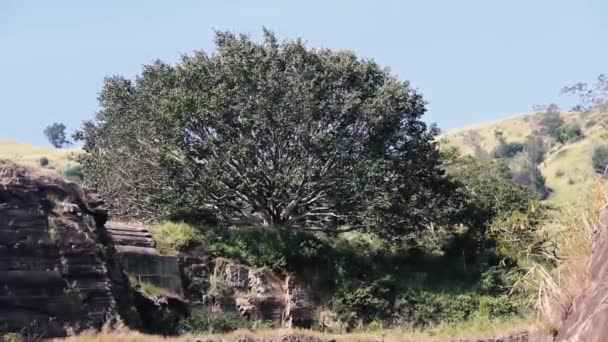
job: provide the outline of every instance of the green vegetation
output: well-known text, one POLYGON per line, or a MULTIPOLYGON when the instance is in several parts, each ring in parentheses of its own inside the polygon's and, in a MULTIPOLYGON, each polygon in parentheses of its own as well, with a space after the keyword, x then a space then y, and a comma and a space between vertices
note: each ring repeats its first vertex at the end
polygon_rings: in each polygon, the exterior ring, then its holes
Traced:
POLYGON ((149 282, 140 280, 137 276, 129 276, 129 280, 132 286, 133 286, 139 291, 145 294, 157 297, 177 297, 177 294, 173 293, 166 289, 155 285, 149 282))
POLYGON ((203 334, 224 333, 234 331, 240 329, 246 329, 254 327, 251 322, 243 318, 236 313, 228 312, 213 312, 204 308, 196 310, 186 319, 180 321, 178 325, 178 331, 181 333, 203 334))
POLYGON ((84 178, 82 171, 82 168, 78 165, 74 166, 70 166, 64 169, 63 174, 64 177, 69 180, 77 182, 82 182, 84 178))
POLYGON ((116 211, 137 218, 161 220, 176 216, 176 212, 186 209, 195 214, 206 212, 222 225, 258 226, 335 234, 349 231, 372 232, 388 240, 398 240, 423 229, 431 223, 440 224, 449 220, 441 209, 451 200, 452 186, 441 170, 440 154, 435 145, 436 130, 420 120, 425 111, 425 101, 414 88, 371 60, 357 58, 352 52, 309 49, 299 40, 278 41, 272 32, 266 32, 262 43, 228 32, 217 32, 215 54, 197 52, 174 66, 160 62, 147 66, 134 81, 119 77, 107 78, 100 95, 101 109, 93 120, 86 122, 76 137, 84 142, 82 164, 86 183, 99 190, 116 211))

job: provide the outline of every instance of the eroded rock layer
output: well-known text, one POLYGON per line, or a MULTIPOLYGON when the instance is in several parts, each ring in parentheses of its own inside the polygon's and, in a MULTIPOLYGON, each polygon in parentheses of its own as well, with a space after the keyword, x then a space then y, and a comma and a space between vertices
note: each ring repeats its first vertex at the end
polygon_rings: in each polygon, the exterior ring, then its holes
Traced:
POLYGON ((39 336, 60 336, 69 335, 87 329, 99 329, 104 325, 124 321, 137 325, 138 317, 133 305, 129 283, 117 259, 114 247, 110 242, 103 225, 108 217, 102 203, 97 197, 82 190, 78 185, 45 176, 33 176, 31 171, 23 167, 0 161, 0 333, 16 332, 39 336))

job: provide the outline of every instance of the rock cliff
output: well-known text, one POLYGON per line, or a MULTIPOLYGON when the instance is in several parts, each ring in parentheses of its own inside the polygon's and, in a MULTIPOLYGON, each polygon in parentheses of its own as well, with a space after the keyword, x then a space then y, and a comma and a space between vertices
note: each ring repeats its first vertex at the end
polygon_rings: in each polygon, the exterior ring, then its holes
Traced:
POLYGON ((303 281, 292 275, 275 273, 265 269, 258 269, 226 259, 220 258, 213 259, 202 256, 195 257, 189 256, 180 256, 180 263, 187 296, 191 302, 209 306, 215 310, 236 311, 243 316, 256 321, 272 321, 283 327, 296 327, 309 328, 312 324, 314 307, 313 292, 309 281, 303 281))
POLYGON ((73 334, 86 329, 99 329, 103 326, 126 323, 136 327, 139 323, 139 316, 134 308, 133 298, 128 279, 123 272, 114 247, 104 227, 107 215, 102 202, 95 194, 85 191, 78 186, 24 167, 7 162, 0 162, 0 334, 11 332, 40 336, 61 336, 73 334))

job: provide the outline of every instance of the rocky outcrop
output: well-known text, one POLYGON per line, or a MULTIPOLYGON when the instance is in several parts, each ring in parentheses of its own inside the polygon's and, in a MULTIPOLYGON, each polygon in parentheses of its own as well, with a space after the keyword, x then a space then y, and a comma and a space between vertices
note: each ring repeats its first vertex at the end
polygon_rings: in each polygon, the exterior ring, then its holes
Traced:
POLYGON ((295 275, 286 275, 273 272, 267 269, 257 269, 223 258, 213 259, 206 257, 181 256, 180 261, 183 281, 186 286, 186 296, 190 301, 210 306, 214 310, 237 311, 243 316, 255 321, 272 321, 283 327, 310 327, 312 323, 315 304, 312 296, 313 292, 308 282, 301 281, 295 275))
POLYGON ((6 162, 0 162, 0 333, 17 332, 39 336, 64 336, 88 329, 96 329, 124 321, 134 326, 139 325, 139 316, 134 309, 133 300, 128 279, 123 272, 114 247, 104 227, 107 215, 102 202, 95 194, 84 191, 78 185, 47 176, 34 174, 32 170, 6 162))
POLYGON ((155 242, 152 236, 144 225, 133 223, 129 224, 117 222, 107 222, 105 226, 113 243, 115 246, 125 271, 130 276, 136 278, 138 282, 146 282, 165 289, 174 294, 181 297, 184 295, 180 272, 178 264, 178 260, 176 256, 162 255, 157 251, 155 242))
MULTIPOLYGON (((602 227, 600 236, 594 247, 594 251, 588 266, 588 278, 586 288, 582 290, 580 295, 574 300, 571 308, 567 316, 562 323, 556 336, 555 341, 562 342, 573 342, 577 341, 594 342, 606 341, 608 338, 608 307, 606 303, 608 296, 608 238, 605 227, 602 227)), ((608 222, 608 218, 604 218, 603 222, 608 222)), ((606 211, 604 215, 608 214, 606 211)))

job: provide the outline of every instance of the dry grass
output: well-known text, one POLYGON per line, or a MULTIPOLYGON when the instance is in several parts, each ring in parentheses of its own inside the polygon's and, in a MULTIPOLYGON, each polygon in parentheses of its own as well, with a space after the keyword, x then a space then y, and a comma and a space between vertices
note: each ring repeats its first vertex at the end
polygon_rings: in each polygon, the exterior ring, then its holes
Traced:
POLYGON ((593 244, 600 228, 605 226, 605 218, 603 214, 608 206, 608 196, 604 182, 597 180, 595 191, 584 204, 579 207, 566 210, 563 215, 550 224, 547 228, 551 234, 551 238, 555 245, 555 251, 550 255, 545 255, 556 263, 557 267, 551 270, 539 265, 535 266, 538 284, 538 309, 542 320, 548 325, 549 330, 556 331, 572 307, 574 299, 588 286, 589 273, 588 266, 593 250, 593 244))
POLYGON ((453 326, 448 329, 444 327, 438 327, 424 331, 416 331, 404 329, 396 329, 368 332, 360 332, 345 334, 328 334, 317 331, 296 329, 273 329, 252 331, 248 330, 238 330, 230 333, 218 335, 197 336, 188 334, 176 337, 165 337, 125 331, 117 332, 108 331, 100 333, 91 332, 64 339, 57 339, 53 341, 70 342, 80 341, 87 342, 108 342, 112 341, 129 342, 152 342, 169 341, 182 342, 205 341, 232 341, 247 337, 259 341, 279 341, 285 336, 312 337, 326 340, 334 338, 336 342, 375 342, 380 340, 387 342, 427 342, 452 341, 456 338, 460 339, 471 338, 475 340, 496 338, 525 331, 532 332, 536 331, 528 318, 520 318, 522 319, 499 322, 487 320, 483 327, 478 325, 457 327, 453 326), (476 330, 482 327, 482 331, 476 330))
POLYGON ((48 158, 51 167, 59 171, 61 171, 70 166, 76 165, 77 163, 69 159, 71 155, 80 153, 82 149, 76 148, 67 148, 59 149, 48 146, 39 146, 8 140, 0 139, 0 159, 7 159, 15 162, 39 165, 39 160, 44 157, 48 158))
POLYGON ((0 180, 5 183, 14 180, 19 177, 29 177, 43 179, 49 179, 54 180, 60 178, 59 174, 55 170, 43 168, 36 164, 28 162, 17 162, 10 160, 0 159, 0 180))
MULTIPOLYGON (((606 143, 606 124, 597 124, 584 130, 584 138, 579 141, 562 146, 556 146, 549 152, 545 161, 539 166, 546 179, 546 185, 554 191, 546 201, 551 205, 568 205, 577 203, 594 186, 595 174, 591 161, 593 147, 599 144, 606 143)), ((542 116, 538 114, 533 115, 525 114, 491 122, 467 127, 447 132, 440 137, 448 140, 450 145, 458 147, 464 154, 474 154, 474 148, 471 144, 471 132, 475 133, 477 141, 485 151, 490 152, 498 144, 493 132, 497 130, 502 131, 505 138, 510 142, 522 142, 537 129, 542 116)), ((586 127, 589 122, 601 121, 600 115, 596 113, 585 115, 578 113, 565 113, 561 115, 566 123, 577 123, 582 127, 586 127)))
MULTIPOLYGON (((177 337, 164 337, 152 335, 148 335, 137 332, 116 332, 94 333, 85 333, 78 336, 62 339, 58 339, 52 340, 58 342, 144 342, 159 342, 163 341, 182 342, 207 341, 232 341, 242 339, 246 337, 260 341, 276 341, 285 336, 312 337, 326 340, 333 339, 337 342, 375 342, 380 340, 387 342, 424 342, 453 341, 453 338, 465 338, 473 336, 468 334, 436 335, 425 333, 397 330, 393 330, 375 333, 367 332, 334 335, 310 330, 288 329, 275 329, 271 330, 254 331, 240 330, 226 334, 202 336, 184 335, 177 337)), ((493 338, 505 335, 503 330, 501 334, 488 332, 488 333, 475 335, 475 339, 486 338, 493 338)), ((522 326, 522 328, 515 330, 507 330, 516 333, 524 330, 528 330, 529 326, 522 326)))

